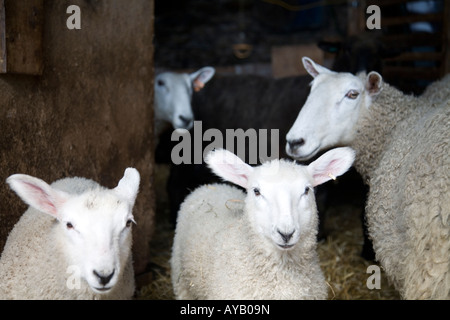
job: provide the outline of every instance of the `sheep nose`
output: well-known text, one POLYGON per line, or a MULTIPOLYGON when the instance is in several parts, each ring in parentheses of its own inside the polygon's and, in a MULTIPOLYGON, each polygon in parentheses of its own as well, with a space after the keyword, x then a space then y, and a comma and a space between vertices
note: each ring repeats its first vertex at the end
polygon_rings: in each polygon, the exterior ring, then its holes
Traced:
POLYGON ((291 150, 295 150, 295 149, 304 145, 305 144, 305 140, 302 138, 294 140, 289 140, 288 143, 291 150))
POLYGON ((288 233, 280 232, 282 231, 278 230, 277 231, 280 235, 285 243, 288 243, 289 241, 292 237, 295 232, 295 230, 291 231, 293 232, 288 233))
POLYGON ((113 271, 108 275, 104 275, 101 273, 99 273, 95 270, 93 270, 94 275, 98 277, 100 284, 104 286, 109 283, 109 282, 113 276, 115 272, 115 269, 113 269, 113 271))
POLYGON ((180 115, 179 118, 185 126, 190 125, 188 124, 192 121, 191 120, 190 118, 183 117, 185 116, 180 115))

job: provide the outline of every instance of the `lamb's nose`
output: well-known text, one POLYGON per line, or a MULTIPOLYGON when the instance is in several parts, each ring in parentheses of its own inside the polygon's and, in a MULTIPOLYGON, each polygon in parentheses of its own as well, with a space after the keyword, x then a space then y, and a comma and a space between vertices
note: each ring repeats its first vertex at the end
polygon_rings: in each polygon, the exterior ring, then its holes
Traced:
POLYGON ((282 232, 279 230, 276 231, 280 234, 280 235, 285 243, 288 243, 289 241, 292 237, 295 232, 295 230, 294 230, 291 232, 282 232))
POLYGON ((113 276, 115 272, 115 268, 109 275, 105 275, 102 273, 100 273, 95 270, 93 270, 94 275, 98 277, 99 279, 100 284, 104 286, 109 283, 109 282, 113 276))
POLYGON ((294 150, 299 147, 304 145, 305 144, 305 140, 302 138, 299 139, 291 140, 288 141, 289 147, 292 150, 294 150))
POLYGON ((191 119, 189 118, 183 117, 185 116, 180 115, 179 118, 181 120, 185 126, 188 126, 191 121, 191 119))

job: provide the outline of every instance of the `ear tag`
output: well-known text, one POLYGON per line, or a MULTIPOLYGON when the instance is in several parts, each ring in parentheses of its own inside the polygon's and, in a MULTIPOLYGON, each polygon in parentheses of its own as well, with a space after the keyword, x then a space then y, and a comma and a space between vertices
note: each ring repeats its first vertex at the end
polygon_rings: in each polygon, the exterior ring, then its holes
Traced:
POLYGON ((330 173, 328 173, 328 175, 332 180, 336 180, 336 177, 330 173))

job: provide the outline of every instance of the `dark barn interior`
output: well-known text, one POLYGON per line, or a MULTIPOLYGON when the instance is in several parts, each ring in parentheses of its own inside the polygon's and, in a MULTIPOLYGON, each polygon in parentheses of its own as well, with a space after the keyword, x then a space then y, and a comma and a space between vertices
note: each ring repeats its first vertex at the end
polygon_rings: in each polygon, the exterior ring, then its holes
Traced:
MULTIPOLYGON (((215 79, 230 76, 240 77, 252 90, 238 93, 239 83, 219 88, 222 94, 236 95, 236 101, 272 106, 268 118, 277 119, 279 104, 292 100, 293 110, 281 118, 286 124, 280 130, 278 154, 284 158, 285 136, 305 100, 311 79, 302 66, 301 59, 305 55, 322 65, 334 70, 354 73, 374 70, 383 75, 384 80, 406 93, 419 96, 429 84, 450 72, 450 2, 442 0, 413 1, 395 0, 159 0, 109 1, 87 0, 57 1, 31 0, 0 0, 0 180, 4 182, 13 173, 26 173, 50 182, 69 176, 80 176, 92 179, 109 188, 113 188, 127 166, 136 167, 141 174, 141 185, 134 212, 138 224, 133 231, 133 254, 137 288, 135 299, 174 299, 169 262, 174 231, 174 215, 184 196, 195 188, 189 179, 175 180, 173 173, 184 168, 172 165, 170 153, 175 143, 170 139, 173 128, 169 128, 155 144, 154 137, 154 77, 163 71, 192 72, 206 66, 214 67, 216 72, 209 85, 214 86, 215 79), (70 5, 78 5, 83 13, 81 30, 68 30, 66 8, 70 5), (279 80, 284 90, 275 97, 264 95, 270 86, 258 87, 256 83, 279 80), (365 11, 370 5, 377 5, 382 15, 365 11), (302 76, 302 82, 288 80, 302 76)), ((382 270, 381 289, 368 289, 369 266, 378 264, 369 253, 364 257, 365 238, 362 223, 367 189, 360 176, 352 171, 336 181, 327 182, 327 192, 317 196, 321 225, 319 252, 321 266, 329 286, 329 299, 339 300, 400 299, 382 270)), ((27 207, 4 183, 0 183, 0 253, 4 246, 7 236, 27 207)), ((219 94, 209 100, 200 92, 194 92, 193 101, 212 105, 219 94)), ((248 120, 235 109, 232 114, 240 119, 234 126, 245 129, 248 120)), ((194 175, 209 183, 210 172, 195 171, 194 175)), ((208 126, 218 128, 212 121, 208 126)), ((270 128, 265 123, 259 128, 270 128)))

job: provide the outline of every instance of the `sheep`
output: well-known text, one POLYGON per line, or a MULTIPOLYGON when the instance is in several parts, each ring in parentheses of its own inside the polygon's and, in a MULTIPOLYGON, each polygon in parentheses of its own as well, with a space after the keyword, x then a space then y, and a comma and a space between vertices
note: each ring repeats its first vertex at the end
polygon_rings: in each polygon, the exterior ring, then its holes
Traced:
POLYGON ((307 166, 298 165, 291 161, 276 159, 256 167, 248 165, 232 153, 224 149, 218 149, 207 154, 205 161, 215 174, 247 190, 246 194, 236 187, 225 184, 214 184, 201 186, 192 192, 181 205, 173 244, 171 262, 171 277, 176 299, 326 299, 328 294, 326 282, 319 265, 319 259, 316 251, 318 220, 314 194, 312 188, 346 172, 353 162, 354 152, 349 148, 338 148, 328 152, 307 166))
POLYGON ((366 206, 366 214, 369 234, 372 239, 377 259, 384 268, 389 278, 404 299, 450 299, 450 187, 450 159, 449 155, 450 137, 448 133, 450 122, 450 98, 428 101, 422 97, 407 96, 383 81, 381 75, 376 72, 355 76, 350 74, 333 72, 304 56, 303 65, 314 78, 309 96, 287 136, 286 151, 295 159, 308 159, 321 150, 339 145, 348 145, 356 150, 355 167, 369 183, 369 193, 366 206))
POLYGON ((155 127, 154 130, 156 138, 160 136, 167 126, 170 124, 176 129, 182 128, 189 129, 192 127, 194 119, 191 102, 193 91, 197 92, 201 90, 208 81, 213 77, 215 70, 213 67, 204 67, 192 73, 184 73, 164 72, 157 75, 154 82, 154 107, 155 119, 154 123, 155 127))
POLYGON ((49 185, 42 180, 28 175, 20 174, 11 175, 6 181, 10 186, 29 206, 9 235, 0 260, 0 299, 129 299, 133 297, 135 287, 131 248, 132 244, 131 226, 135 222, 131 212, 137 195, 140 178, 138 171, 133 168, 127 168, 122 179, 114 189, 107 189, 88 179, 77 177, 60 179, 49 185))

